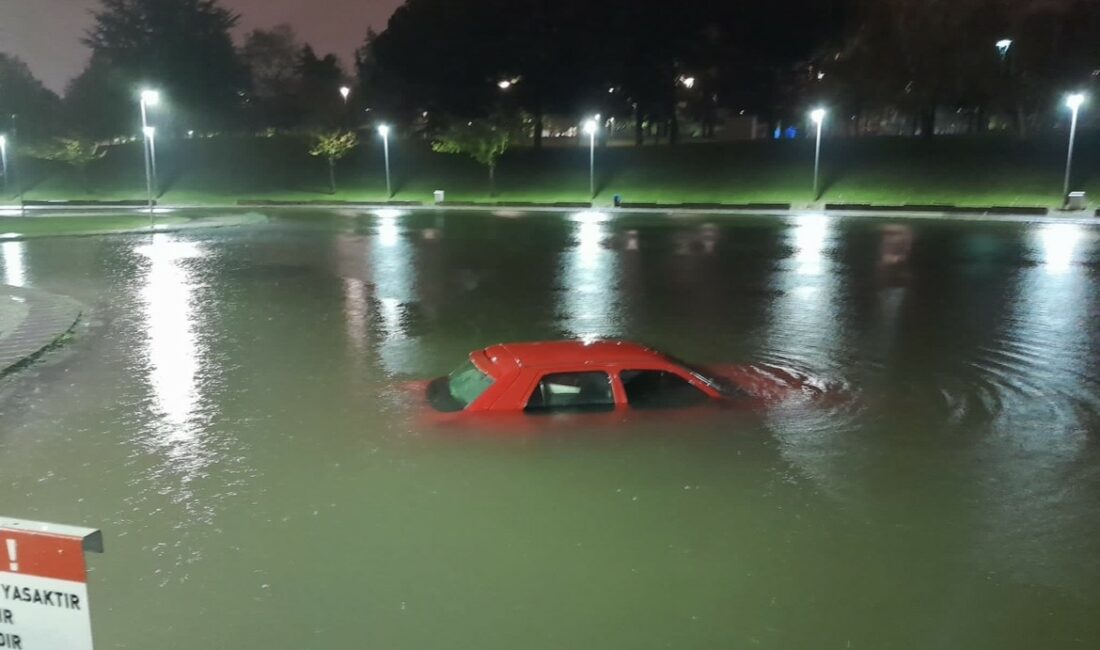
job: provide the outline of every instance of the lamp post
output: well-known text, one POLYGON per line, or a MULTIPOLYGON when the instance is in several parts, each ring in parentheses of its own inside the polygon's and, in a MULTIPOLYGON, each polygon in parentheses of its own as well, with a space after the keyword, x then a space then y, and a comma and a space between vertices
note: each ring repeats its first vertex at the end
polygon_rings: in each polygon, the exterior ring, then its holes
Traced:
POLYGON ((155 201, 154 188, 153 169, 150 165, 151 157, 155 155, 154 150, 155 127, 149 126, 143 127, 143 133, 146 150, 146 170, 148 210, 150 215, 150 222, 152 223, 155 201))
POLYGON ((156 129, 148 124, 148 108, 158 105, 160 98, 158 91, 145 89, 141 91, 139 101, 141 114, 147 191, 148 207, 151 216, 154 211, 154 189, 156 185, 156 168, 155 151, 153 141, 156 129))
POLYGON ((1063 200, 1067 202, 1070 189, 1072 166, 1078 120, 1080 107, 1086 102, 1086 96, 1081 93, 1074 93, 1066 97, 1066 106, 1071 110, 1072 115, 1069 142, 1063 192, 1063 200))
POLYGON ((817 127, 814 170, 814 178, 813 185, 814 201, 817 201, 819 197, 819 183, 820 159, 822 140, 823 124, 827 114, 826 110, 822 108, 818 108, 811 112, 811 118, 817 127))
POLYGON ((590 141, 590 194, 593 201, 596 197, 595 180, 595 139, 598 128, 595 120, 591 119, 584 122, 584 132, 589 135, 590 141))
POLYGON ((4 183, 4 195, 7 196, 9 189, 9 173, 7 155, 7 140, 5 135, 0 135, 0 168, 2 168, 4 183))
POLYGON ((387 201, 393 197, 392 192, 388 141, 388 137, 390 132, 390 126, 383 124, 378 126, 377 130, 379 134, 383 139, 384 149, 386 183, 387 201))

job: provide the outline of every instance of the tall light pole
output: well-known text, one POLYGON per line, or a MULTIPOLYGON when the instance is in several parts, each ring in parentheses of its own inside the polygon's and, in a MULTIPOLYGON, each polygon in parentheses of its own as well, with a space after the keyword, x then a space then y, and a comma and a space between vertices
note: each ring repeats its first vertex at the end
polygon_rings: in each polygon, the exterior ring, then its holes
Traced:
POLYGON ((151 216, 154 211, 154 188, 156 184, 156 170, 155 151, 153 141, 156 129, 148 124, 148 108, 158 105, 160 98, 158 91, 145 89, 141 91, 139 100, 142 124, 143 142, 147 188, 148 208, 151 216))
POLYGON ((379 134, 383 139, 384 149, 386 183, 387 201, 393 197, 392 192, 388 141, 388 137, 390 132, 390 126, 383 124, 378 126, 377 130, 379 134))
POLYGON ((593 201, 596 197, 595 180, 595 145, 596 135, 598 128, 595 120, 591 119, 584 122, 584 132, 589 135, 590 141, 590 194, 593 201))
POLYGON ((814 201, 818 201, 819 195, 820 160, 822 141, 823 124, 828 112, 823 108, 819 108, 811 111, 811 118, 817 127, 815 154, 813 191, 814 201))
POLYGON ((9 191, 9 172, 7 156, 7 140, 5 135, 0 135, 0 166, 2 168, 4 183, 4 195, 7 196, 9 191))
POLYGON ((1063 200, 1067 202, 1070 189, 1073 156, 1074 152, 1076 133, 1080 107, 1086 102, 1086 96, 1081 93, 1074 93, 1066 97, 1066 106, 1071 110, 1072 114, 1069 143, 1063 192, 1063 200))
POLYGON ((147 126, 142 129, 146 151, 146 171, 148 208, 151 223, 153 218, 155 200, 152 169, 150 165, 150 160, 153 155, 154 148, 155 127, 147 126))

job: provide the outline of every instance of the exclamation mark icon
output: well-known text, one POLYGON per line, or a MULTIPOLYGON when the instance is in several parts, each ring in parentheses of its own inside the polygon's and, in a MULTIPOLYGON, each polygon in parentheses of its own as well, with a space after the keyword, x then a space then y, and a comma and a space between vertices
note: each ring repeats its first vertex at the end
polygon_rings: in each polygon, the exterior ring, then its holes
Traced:
POLYGON ((17 555, 17 542, 13 539, 5 539, 6 547, 9 563, 9 570, 12 572, 19 572, 19 565, 17 555))

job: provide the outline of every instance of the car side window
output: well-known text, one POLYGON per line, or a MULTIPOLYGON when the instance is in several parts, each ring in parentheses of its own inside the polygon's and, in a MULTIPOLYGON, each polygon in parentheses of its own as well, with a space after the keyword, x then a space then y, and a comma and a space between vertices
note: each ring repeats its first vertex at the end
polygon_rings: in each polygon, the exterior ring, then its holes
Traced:
POLYGON ((666 371, 646 370, 630 370, 619 373, 626 394, 628 403, 632 408, 643 409, 680 408, 706 402, 709 398, 706 394, 678 375, 666 371))
POLYGON ((530 413, 541 413, 571 411, 607 411, 615 409, 615 404, 610 376, 604 372, 582 372, 578 373, 564 373, 545 375, 535 388, 527 403, 525 410, 530 413))

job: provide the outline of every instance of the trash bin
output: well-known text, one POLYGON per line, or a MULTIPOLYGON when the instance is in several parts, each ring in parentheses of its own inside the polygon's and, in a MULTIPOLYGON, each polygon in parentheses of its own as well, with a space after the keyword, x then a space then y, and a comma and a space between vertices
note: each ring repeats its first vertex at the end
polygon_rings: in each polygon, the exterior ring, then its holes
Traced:
POLYGON ((621 195, 617 194, 616 193, 613 197, 613 203, 614 207, 619 208, 622 206, 622 199, 621 195))
POLYGON ((434 200, 435 204, 440 204, 444 203, 445 199, 445 192, 442 190, 435 190, 434 193, 434 200))
POLYGON ((1073 211, 1082 211, 1087 209, 1088 205, 1087 192, 1079 191, 1069 193, 1066 200, 1066 209, 1073 211))

